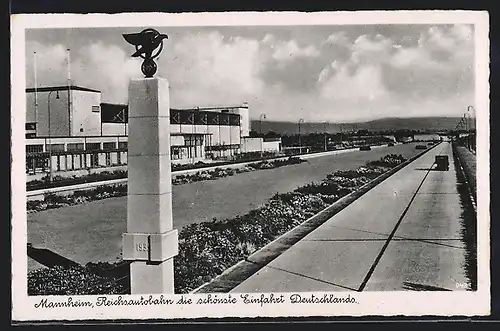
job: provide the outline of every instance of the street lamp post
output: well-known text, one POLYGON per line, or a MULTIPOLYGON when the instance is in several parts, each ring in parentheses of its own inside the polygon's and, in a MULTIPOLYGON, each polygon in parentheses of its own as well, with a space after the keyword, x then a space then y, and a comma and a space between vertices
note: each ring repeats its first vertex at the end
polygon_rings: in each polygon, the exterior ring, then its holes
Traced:
POLYGON ((301 123, 304 123, 304 119, 300 118, 302 119, 299 119, 298 124, 298 131, 299 147, 299 154, 301 153, 302 149, 301 132, 301 123))
MULTIPOLYGON (((53 180, 53 175, 52 154, 51 133, 51 95, 54 91, 55 90, 51 90, 48 94, 48 127, 49 145, 48 143, 49 151, 49 179, 51 183, 53 180)), ((59 99, 59 93, 60 92, 56 91, 56 99, 59 99)))
POLYGON ((328 150, 327 145, 327 128, 328 122, 324 122, 324 148, 325 152, 328 150))
POLYGON ((266 119, 266 115, 267 114, 261 113, 259 117, 259 134, 261 141, 260 148, 261 160, 263 157, 263 139, 264 139, 262 135, 262 119, 266 119))
MULTIPOLYGON (((474 124, 475 118, 475 108, 471 105, 470 104, 467 108, 467 113, 469 117, 470 123, 470 124, 474 124), (472 108, 472 112, 473 116, 471 116, 471 112, 470 111, 472 108)), ((475 138, 475 131, 474 133, 475 127, 475 125, 469 125, 469 150, 471 150, 470 146, 471 144, 471 138, 470 136, 473 132, 475 138)), ((474 145, 474 150, 475 148, 475 143, 474 145)))

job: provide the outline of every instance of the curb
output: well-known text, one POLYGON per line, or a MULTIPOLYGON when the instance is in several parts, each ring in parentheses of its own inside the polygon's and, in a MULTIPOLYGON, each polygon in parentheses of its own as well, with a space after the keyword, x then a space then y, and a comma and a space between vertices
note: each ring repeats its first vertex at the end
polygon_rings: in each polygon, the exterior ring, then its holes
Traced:
POLYGON ((460 173, 459 175, 463 180, 467 189, 468 195, 473 208, 476 213, 477 211, 477 193, 472 184, 470 179, 471 179, 470 169, 464 165, 465 163, 461 155, 458 151, 455 143, 452 144, 452 149, 454 157, 457 161, 458 165, 458 169, 457 169, 460 173))
POLYGON ((363 185, 355 191, 341 198, 315 215, 278 237, 246 258, 227 269, 221 274, 210 281, 189 292, 190 294, 207 293, 227 293, 287 250, 311 232, 366 193, 391 176, 442 143, 438 143, 377 177, 369 182, 363 185))

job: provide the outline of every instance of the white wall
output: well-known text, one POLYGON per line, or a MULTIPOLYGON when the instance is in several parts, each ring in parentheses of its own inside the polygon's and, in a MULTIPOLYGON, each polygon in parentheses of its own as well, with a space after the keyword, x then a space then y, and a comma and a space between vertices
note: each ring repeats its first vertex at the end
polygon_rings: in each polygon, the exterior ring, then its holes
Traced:
POLYGON ((275 152, 279 152, 281 149, 281 142, 279 141, 264 141, 263 144, 263 149, 264 151, 275 152))
POLYGON ((263 141, 263 138, 251 138, 247 137, 242 139, 242 153, 253 152, 258 152, 262 151, 273 152, 280 152, 281 148, 281 141, 263 141))
POLYGON ((102 135, 104 136, 117 135, 127 135, 128 131, 128 124, 126 123, 102 123, 102 135))
POLYGON ((85 91, 72 90, 73 109, 72 130, 72 135, 77 136, 84 136, 101 135, 101 116, 100 109, 99 107, 99 112, 93 112, 91 107, 96 106, 100 107, 101 97, 101 93, 85 91), (83 132, 79 131, 83 128, 83 132))
POLYGON ((26 122, 34 122, 36 119, 37 127, 36 132, 37 136, 49 136, 49 108, 48 97, 50 93, 50 136, 67 136, 70 134, 68 116, 68 91, 55 91, 51 93, 48 91, 46 92, 37 92, 37 106, 35 111, 35 92, 26 92, 26 122), (59 95, 59 99, 57 99, 57 95, 59 95))
POLYGON ((263 138, 248 138, 248 137, 242 139, 242 152, 245 153, 251 152, 255 152, 263 150, 263 138))
POLYGON ((35 111, 35 92, 26 92, 26 122, 32 122, 36 121, 37 125, 36 135, 41 137, 45 136, 49 136, 49 106, 48 97, 50 92, 50 136, 79 136, 100 135, 101 131, 100 127, 101 123, 100 117, 100 113, 92 113, 92 106, 99 106, 101 101, 101 93, 87 91, 71 90, 72 102, 72 117, 69 116, 68 95, 68 90, 42 92, 37 91, 37 106, 35 111), (83 128, 84 132, 80 132, 80 128, 83 128))
POLYGON ((242 107, 240 108, 239 109, 240 118, 241 132, 241 136, 243 137, 247 137, 249 136, 250 128, 249 109, 246 107, 242 107))

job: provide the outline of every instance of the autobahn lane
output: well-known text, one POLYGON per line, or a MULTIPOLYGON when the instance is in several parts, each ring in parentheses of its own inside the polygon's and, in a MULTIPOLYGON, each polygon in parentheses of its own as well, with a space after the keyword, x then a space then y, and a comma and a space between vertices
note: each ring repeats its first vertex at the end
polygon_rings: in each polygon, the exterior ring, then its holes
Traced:
MULTIPOLYGON (((463 236, 465 228, 464 223, 464 203, 457 186, 458 181, 455 164, 450 162, 450 171, 430 171, 425 181, 416 194, 414 199, 376 268, 365 288, 366 291, 377 290, 397 290, 401 289, 418 290, 454 290, 471 288, 471 281, 467 276, 467 261, 463 236)), ((443 153, 448 155, 452 161, 451 144, 446 144, 443 153)))
POLYGON ((457 190, 456 170, 452 163, 449 171, 444 172, 431 170, 436 155, 442 153, 447 154, 452 162, 451 146, 447 143, 442 143, 389 178, 361 197, 308 235, 262 269, 235 288, 232 292, 357 291, 439 289, 456 289, 456 283, 466 282, 464 268, 465 251, 460 234, 462 226, 460 216, 463 208, 457 190))

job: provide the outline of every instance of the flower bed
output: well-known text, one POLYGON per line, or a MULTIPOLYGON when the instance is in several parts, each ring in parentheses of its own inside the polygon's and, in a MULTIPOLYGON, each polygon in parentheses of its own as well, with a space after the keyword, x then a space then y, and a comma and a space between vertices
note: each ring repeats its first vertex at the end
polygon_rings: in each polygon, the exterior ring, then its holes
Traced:
POLYGON ((86 295, 109 294, 124 294, 129 293, 129 286, 130 278, 128 272, 128 264, 123 262, 117 263, 104 263, 90 263, 85 266, 73 266, 65 268, 59 266, 51 268, 42 268, 28 273, 28 295, 86 295), (106 270, 120 271, 118 272, 111 272, 106 270), (123 266, 127 267, 125 271, 123 266))
MULTIPOLYGON (((174 259, 175 279, 175 293, 187 293, 209 281, 220 274, 225 270, 238 262, 284 233, 295 227, 347 194, 355 190, 375 177, 405 161, 402 156, 389 155, 379 160, 352 171, 338 171, 329 175, 322 181, 318 183, 312 183, 298 188, 292 192, 276 194, 263 206, 244 215, 229 219, 191 224, 181 229, 179 233, 179 255, 174 259)), ((64 273, 51 275, 46 271, 39 271, 47 273, 45 278, 39 277, 36 271, 29 274, 30 281, 29 285, 36 289, 29 293, 52 294, 47 289, 53 289, 52 285, 41 286, 37 283, 42 282, 61 284, 61 280, 55 278, 66 275, 64 273)), ((112 269, 112 267, 104 263, 92 270, 86 266, 87 272, 94 274, 105 268, 112 269)), ((110 292, 105 292, 106 287, 101 294, 116 293, 124 289, 118 286, 110 292)), ((68 291, 76 286, 65 282, 68 291)), ((92 279, 91 276, 81 276, 83 280, 92 279)), ((112 276, 109 282, 114 282, 112 276)), ((84 289, 86 285, 79 285, 84 289)))
MULTIPOLYGON (((79 176, 74 175, 69 177, 57 176, 59 175, 54 176, 52 182, 49 181, 49 174, 39 180, 32 180, 26 183, 26 187, 28 191, 57 187, 95 182, 116 179, 127 178, 127 170, 115 170, 113 171, 104 171, 97 173, 91 173, 87 175, 79 176)), ((222 166, 246 162, 257 161, 262 159, 278 157, 275 153, 265 153, 261 157, 260 153, 247 153, 243 154, 237 155, 235 160, 231 161, 223 161, 212 163, 200 161, 193 164, 172 164, 171 169, 174 171, 180 171, 194 169, 199 169, 216 166, 214 165, 222 166)))
MULTIPOLYGON (((104 185, 88 190, 82 190, 76 191, 72 194, 64 196, 51 193, 45 194, 43 200, 39 200, 27 201, 27 213, 33 213, 49 209, 53 209, 67 206, 80 204, 107 198, 125 196, 127 195, 127 184, 114 184, 112 185, 104 185)), ((288 165, 298 164, 306 161, 296 157, 292 157, 285 160, 262 161, 248 166, 233 169, 231 168, 219 168, 199 172, 191 174, 179 175, 175 176, 172 180, 172 185, 178 185, 207 180, 213 180, 230 176, 240 173, 259 170, 270 169, 288 165)))
POLYGON ((27 191, 42 189, 72 185, 76 185, 81 184, 108 180, 126 178, 127 176, 127 171, 123 170, 116 170, 111 172, 105 171, 98 173, 94 173, 82 176, 72 176, 70 177, 54 176, 52 182, 49 181, 49 177, 48 175, 44 177, 40 180, 33 180, 26 183, 27 191))

